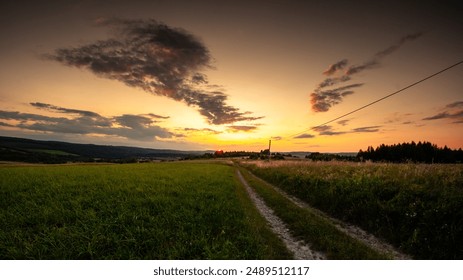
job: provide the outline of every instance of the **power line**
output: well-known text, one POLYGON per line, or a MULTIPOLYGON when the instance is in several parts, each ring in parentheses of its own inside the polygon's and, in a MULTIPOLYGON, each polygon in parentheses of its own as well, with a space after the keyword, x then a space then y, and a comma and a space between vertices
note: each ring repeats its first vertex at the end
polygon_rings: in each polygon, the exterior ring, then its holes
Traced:
POLYGON ((462 60, 458 62, 441 70, 430 75, 420 80, 400 89, 394 92, 374 101, 367 104, 347 113, 335 118, 314 127, 312 127, 301 132, 289 136, 286 138, 291 138, 302 134, 306 132, 315 128, 318 128, 340 119, 359 111, 372 105, 388 98, 399 93, 408 89, 421 83, 453 68, 463 63, 463 60, 462 60))

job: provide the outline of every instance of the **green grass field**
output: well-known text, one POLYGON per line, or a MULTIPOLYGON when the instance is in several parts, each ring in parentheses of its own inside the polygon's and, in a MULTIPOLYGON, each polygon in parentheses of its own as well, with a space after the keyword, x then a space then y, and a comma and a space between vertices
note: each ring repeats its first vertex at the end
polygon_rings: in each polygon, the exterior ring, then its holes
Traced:
MULTIPOLYGON (((186 162, 109 165, 41 165, 23 166, 11 164, 0 166, 0 259, 289 259, 291 255, 282 242, 271 230, 256 209, 235 173, 236 167, 217 161, 192 161, 186 162)), ((463 165, 368 164, 340 163, 313 163, 306 161, 244 161, 242 165, 253 173, 332 216, 357 225, 374 234, 383 238, 417 259, 463 259, 463 165)), ((338 232, 327 221, 306 209, 300 209, 263 183, 243 172, 249 183, 294 233, 331 258, 340 259, 380 259, 389 257, 375 252, 338 232)))
POLYGON ((251 161, 244 165, 255 174, 278 187, 339 219, 358 225, 368 231, 387 240, 415 258, 422 259, 463 259, 463 165, 385 164, 367 164, 332 162, 286 161, 273 162, 259 161, 251 161))
POLYGON ((0 259, 285 259, 291 257, 281 241, 267 228, 266 223, 253 206, 245 191, 236 179, 233 167, 221 164, 195 163, 159 163, 153 164, 49 166, 0 167, 0 259))

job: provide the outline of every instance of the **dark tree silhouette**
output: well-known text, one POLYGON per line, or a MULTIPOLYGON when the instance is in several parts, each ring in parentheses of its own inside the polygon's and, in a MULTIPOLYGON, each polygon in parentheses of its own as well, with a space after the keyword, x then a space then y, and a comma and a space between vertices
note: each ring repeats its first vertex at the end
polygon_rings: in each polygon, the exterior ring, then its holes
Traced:
POLYGON ((408 162, 431 163, 459 163, 463 162, 463 151, 461 148, 457 150, 453 150, 445 146, 444 148, 440 148, 436 145, 429 142, 421 142, 416 143, 413 141, 410 143, 406 143, 390 145, 382 144, 376 148, 369 146, 366 151, 359 150, 357 157, 361 160, 381 161, 390 162, 408 162))

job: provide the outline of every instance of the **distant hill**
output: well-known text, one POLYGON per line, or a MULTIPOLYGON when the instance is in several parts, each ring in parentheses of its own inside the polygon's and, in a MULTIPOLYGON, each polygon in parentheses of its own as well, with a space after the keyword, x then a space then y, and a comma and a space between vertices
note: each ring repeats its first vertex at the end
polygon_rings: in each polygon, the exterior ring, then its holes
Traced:
POLYGON ((184 151, 164 149, 154 149, 134 147, 85 144, 80 144, 56 141, 44 141, 21 138, 9 137, 0 136, 0 161, 15 161, 45 163, 53 163, 76 162, 83 161, 87 162, 92 161, 103 161, 122 162, 142 160, 172 159, 176 159, 191 155, 195 155, 204 153, 204 151, 184 151))

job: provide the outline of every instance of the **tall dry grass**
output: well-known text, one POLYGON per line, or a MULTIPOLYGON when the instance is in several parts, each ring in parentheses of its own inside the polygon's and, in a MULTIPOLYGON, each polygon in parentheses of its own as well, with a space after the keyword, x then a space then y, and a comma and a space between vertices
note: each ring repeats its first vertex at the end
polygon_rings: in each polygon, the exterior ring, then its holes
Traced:
POLYGON ((247 161, 242 164, 257 175, 326 212, 338 218, 358 225, 367 230, 388 240, 406 252, 420 259, 463 259, 463 165, 451 164, 397 164, 375 163, 327 162, 295 161, 247 161))

